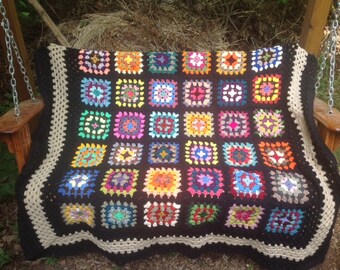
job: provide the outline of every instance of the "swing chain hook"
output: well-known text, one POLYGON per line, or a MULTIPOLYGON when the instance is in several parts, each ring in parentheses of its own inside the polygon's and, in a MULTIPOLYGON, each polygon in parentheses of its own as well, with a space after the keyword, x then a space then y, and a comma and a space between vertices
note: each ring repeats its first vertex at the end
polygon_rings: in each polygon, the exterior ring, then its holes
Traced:
POLYGON ((5 41, 7 52, 7 58, 9 65, 8 69, 11 77, 10 82, 12 90, 12 94, 14 106, 14 110, 16 117, 20 116, 19 102, 18 97, 17 89, 17 85, 15 77, 15 69, 13 61, 13 50, 20 68, 25 83, 30 96, 31 100, 36 101, 32 87, 30 84, 28 76, 17 46, 13 33, 10 28, 10 23, 6 15, 6 10, 3 4, 3 0, 0 0, 0 13, 2 14, 3 18, 1 22, 1 25, 5 33, 5 41))

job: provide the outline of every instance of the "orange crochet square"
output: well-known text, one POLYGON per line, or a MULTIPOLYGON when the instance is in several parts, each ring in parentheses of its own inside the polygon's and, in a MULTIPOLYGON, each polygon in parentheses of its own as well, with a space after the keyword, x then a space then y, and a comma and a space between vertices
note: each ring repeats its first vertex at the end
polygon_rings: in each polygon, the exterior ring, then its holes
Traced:
POLYGON ((259 148, 261 152, 263 159, 265 165, 276 168, 280 170, 285 170, 294 169, 296 165, 290 145, 286 142, 280 142, 272 143, 264 142, 260 142, 259 144, 259 148))
POLYGON ((142 73, 143 69, 143 54, 140 52, 116 52, 115 55, 115 69, 118 73, 127 74, 138 74, 142 73))

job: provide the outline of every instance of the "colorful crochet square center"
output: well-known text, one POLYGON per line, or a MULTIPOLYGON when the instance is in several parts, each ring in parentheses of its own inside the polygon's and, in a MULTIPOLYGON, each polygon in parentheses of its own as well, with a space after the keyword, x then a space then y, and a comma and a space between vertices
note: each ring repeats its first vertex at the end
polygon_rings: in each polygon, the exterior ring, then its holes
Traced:
POLYGON ((311 113, 313 94, 313 83, 311 79, 315 74, 316 60, 297 45, 277 46, 251 51, 187 52, 115 52, 92 50, 79 50, 50 45, 37 55, 39 86, 46 105, 34 142, 30 160, 18 182, 19 222, 22 243, 26 257, 31 260, 42 256, 74 254, 73 250, 98 250, 119 264, 161 251, 178 251, 190 256, 206 251, 228 252, 236 248, 270 269, 284 265, 291 269, 302 269, 321 262, 326 251, 337 205, 334 190, 335 169, 324 166, 326 159, 332 161, 332 157, 320 142, 315 143, 316 134, 311 113))

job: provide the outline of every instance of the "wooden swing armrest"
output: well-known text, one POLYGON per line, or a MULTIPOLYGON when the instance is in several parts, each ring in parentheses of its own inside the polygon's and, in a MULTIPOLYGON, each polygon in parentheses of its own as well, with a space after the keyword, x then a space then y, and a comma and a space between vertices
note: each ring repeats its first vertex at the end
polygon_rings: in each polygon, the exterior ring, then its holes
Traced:
POLYGON ((26 162, 31 144, 31 135, 29 127, 29 121, 41 111, 44 106, 43 102, 40 98, 35 101, 29 100, 24 101, 19 104, 21 115, 17 118, 14 113, 14 109, 12 109, 0 117, 0 141, 3 141, 7 144, 9 151, 15 155, 18 167, 18 171, 21 172, 22 168, 26 162))
POLYGON ((314 117, 318 123, 318 129, 322 138, 328 147, 333 151, 337 149, 340 145, 340 113, 337 109, 333 108, 333 114, 328 113, 329 109, 328 105, 324 102, 316 98, 314 101, 314 117))
POLYGON ((9 111, 0 117, 0 134, 10 134, 15 132, 19 130, 25 125, 35 116, 41 111, 44 105, 42 100, 38 98, 36 101, 31 100, 27 100, 20 103, 19 106, 21 114, 19 117, 16 117, 14 113, 14 108, 9 111))

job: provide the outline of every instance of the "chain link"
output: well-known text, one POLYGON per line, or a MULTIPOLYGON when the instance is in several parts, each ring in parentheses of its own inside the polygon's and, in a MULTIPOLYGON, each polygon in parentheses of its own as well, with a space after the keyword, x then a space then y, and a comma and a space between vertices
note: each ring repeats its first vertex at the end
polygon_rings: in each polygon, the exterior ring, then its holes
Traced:
POLYGON ((329 61, 329 66, 328 89, 328 105, 329 109, 328 113, 333 115, 334 99, 334 83, 335 75, 336 53, 336 45, 338 33, 339 24, 338 20, 340 15, 340 1, 336 0, 334 4, 333 16, 330 27, 330 32, 325 42, 325 46, 321 55, 321 62, 320 67, 315 85, 315 90, 317 94, 320 87, 321 80, 324 74, 324 71, 326 67, 327 61, 329 61))
POLYGON ((6 10, 1 0, 0 1, 0 12, 3 17, 1 25, 5 33, 5 40, 7 52, 7 57, 9 65, 8 69, 11 77, 10 82, 12 90, 13 101, 14 105, 14 111, 16 116, 20 116, 19 102, 18 98, 17 87, 15 76, 15 69, 13 61, 13 49, 17 60, 26 85, 27 89, 32 100, 34 101, 36 100, 34 95, 33 90, 30 84, 28 76, 17 46, 16 42, 14 38, 13 33, 10 28, 10 23, 6 15, 6 10))
POLYGON ((319 71, 317 75, 317 79, 315 85, 315 91, 317 95, 319 90, 321 83, 321 79, 323 78, 325 67, 326 69, 327 56, 329 55, 330 49, 330 41, 329 37, 328 37, 325 42, 324 48, 322 52, 320 57, 321 61, 320 68, 319 66, 319 71))
POLYGON ((339 24, 338 22, 340 10, 340 0, 339 2, 338 0, 336 8, 335 6, 334 17, 332 23, 330 45, 330 59, 329 80, 329 100, 328 104, 329 108, 329 113, 333 115, 334 98, 333 100, 334 92, 334 86, 335 72, 336 52, 336 45, 338 33, 338 28, 339 24))

